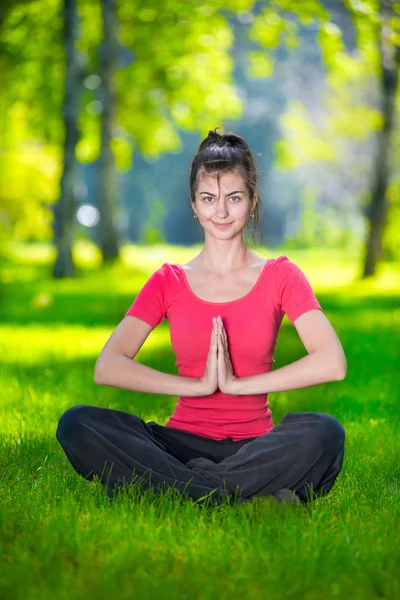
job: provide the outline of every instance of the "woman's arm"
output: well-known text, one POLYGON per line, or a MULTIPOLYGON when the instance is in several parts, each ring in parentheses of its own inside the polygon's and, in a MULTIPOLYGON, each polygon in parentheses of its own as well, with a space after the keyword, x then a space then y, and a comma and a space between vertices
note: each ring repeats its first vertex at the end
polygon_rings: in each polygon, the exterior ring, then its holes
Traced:
POLYGON ((228 393, 235 395, 242 395, 285 391, 317 385, 322 383, 344 379, 347 369, 346 358, 341 344, 330 322, 320 310, 314 309, 303 314, 293 322, 308 353, 308 355, 290 364, 270 372, 248 377, 236 378, 232 384, 228 393))
POLYGON ((200 379, 180 376, 162 372, 142 364, 132 359, 125 355, 117 353, 109 353, 101 368, 95 369, 94 379, 95 383, 134 391, 144 392, 157 394, 191 396, 200 396, 205 395, 202 390, 200 379))
POLYGON ((204 386, 199 379, 179 376, 162 372, 141 364, 134 360, 137 354, 154 327, 143 320, 133 316, 126 316, 118 325, 107 341, 96 362, 94 373, 94 380, 96 384, 110 386, 133 391, 170 395, 200 396, 205 395, 204 386))

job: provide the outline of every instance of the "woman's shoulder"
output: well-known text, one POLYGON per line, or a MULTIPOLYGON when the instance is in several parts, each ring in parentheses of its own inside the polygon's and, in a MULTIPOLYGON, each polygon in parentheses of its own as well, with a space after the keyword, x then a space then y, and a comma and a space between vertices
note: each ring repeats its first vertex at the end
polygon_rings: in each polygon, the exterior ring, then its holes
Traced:
POLYGON ((175 282, 179 281, 182 277, 183 265, 177 263, 173 263, 165 262, 156 272, 161 279, 168 285, 171 286, 175 282))
POLYGON ((296 264, 286 255, 280 255, 280 256, 270 259, 271 266, 273 266, 276 272, 283 274, 285 273, 289 273, 298 268, 296 264))
POLYGON ((286 255, 281 255, 277 257, 268 257, 258 255, 254 253, 250 253, 254 262, 250 265, 255 267, 258 266, 279 267, 289 265, 289 267, 294 264, 290 260, 286 255))
POLYGON ((295 266, 286 255, 281 255, 277 257, 267 257, 267 258, 260 256, 254 255, 254 262, 252 266, 261 266, 267 270, 272 273, 280 272, 281 273, 288 271, 290 271, 293 265, 295 266))
POLYGON ((177 263, 171 263, 165 262, 167 263, 163 263, 159 270, 162 274, 167 275, 173 274, 179 272, 183 266, 177 263))
POLYGON ((171 276, 175 271, 175 265, 168 263, 163 263, 162 266, 152 271, 148 278, 148 285, 156 285, 160 286, 168 284, 171 278, 171 276))

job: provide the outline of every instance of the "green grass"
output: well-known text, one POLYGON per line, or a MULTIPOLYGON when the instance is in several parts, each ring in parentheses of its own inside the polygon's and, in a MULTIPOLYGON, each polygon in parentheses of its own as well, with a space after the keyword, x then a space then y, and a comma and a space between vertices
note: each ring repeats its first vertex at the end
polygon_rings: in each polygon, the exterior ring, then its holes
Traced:
MULTIPOLYGON (((279 504, 269 498, 258 498, 249 504, 200 508, 174 493, 156 496, 148 492, 140 497, 133 488, 110 500, 102 494, 99 481, 88 482, 76 474, 55 437, 58 419, 68 407, 84 403, 128 411, 164 425, 174 408, 177 397, 151 395, 95 385, 92 368, 103 346, 151 272, 165 262, 186 262, 199 249, 126 247, 118 266, 97 271, 98 255, 89 245, 75 248, 79 271, 77 279, 53 280, 49 277, 52 250, 49 246, 15 247, 1 265, 0 358, 0 599, 5 600, 173 598, 179 599, 340 598, 350 599, 400 598, 400 464, 399 408, 400 264, 382 264, 375 279, 358 283, 359 261, 339 253, 254 250, 262 256, 287 255, 307 272, 324 311, 341 339, 349 367, 345 380, 312 387, 268 395, 276 425, 288 411, 316 411, 330 413, 341 421, 347 433, 343 469, 330 493, 307 506, 279 504)), ((136 359, 154 368, 176 373, 171 345, 166 321, 152 332, 136 359)), ((294 361, 306 353, 294 328, 285 316, 278 340, 274 369, 294 361)))

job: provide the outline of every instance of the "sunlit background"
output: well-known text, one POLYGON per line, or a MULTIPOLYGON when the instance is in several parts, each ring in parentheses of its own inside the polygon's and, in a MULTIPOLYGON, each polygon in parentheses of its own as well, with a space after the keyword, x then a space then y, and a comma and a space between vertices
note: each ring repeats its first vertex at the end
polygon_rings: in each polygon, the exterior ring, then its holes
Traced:
POLYGON ((201 3, 193 1, 140 3, 130 2, 62 2, 54 0, 6 2, 0 10, 1 60, 0 220, 3 256, 22 243, 40 242, 52 245, 58 252, 52 269, 57 277, 74 274, 74 265, 69 255, 75 241, 85 241, 98 247, 104 260, 117 259, 122 245, 167 243, 188 247, 203 240, 202 227, 193 220, 188 197, 189 165, 201 139, 215 126, 241 134, 249 144, 259 167, 262 211, 257 241, 271 248, 341 248, 360 260, 360 273, 373 274, 380 260, 399 260, 400 246, 398 86, 400 27, 400 3, 392 2, 327 2, 253 2, 249 0, 201 3))

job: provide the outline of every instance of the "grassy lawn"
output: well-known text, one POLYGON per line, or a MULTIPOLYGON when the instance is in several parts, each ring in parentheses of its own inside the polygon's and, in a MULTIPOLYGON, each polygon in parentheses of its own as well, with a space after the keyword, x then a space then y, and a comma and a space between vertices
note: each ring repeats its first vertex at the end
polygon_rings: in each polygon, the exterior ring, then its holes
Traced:
MULTIPOLYGON (((93 367, 102 347, 150 274, 164 262, 187 262, 200 248, 154 247, 126 247, 118 267, 97 270, 98 254, 85 244, 74 249, 80 272, 76 278, 59 281, 49 278, 52 247, 17 247, 0 266, 0 600, 155 599, 300 599, 343 598, 347 600, 400 597, 400 412, 399 359, 400 337, 400 264, 382 264, 374 280, 358 283, 359 259, 322 249, 309 252, 253 250, 266 258, 284 254, 304 269, 328 318, 339 336, 346 354, 349 369, 345 380, 308 388, 268 395, 276 425, 288 411, 314 411, 330 413, 341 421, 347 433, 343 469, 330 493, 307 506, 280 504, 269 498, 258 498, 248 504, 200 508, 174 494, 136 496, 134 488, 111 500, 102 495, 99 481, 87 482, 74 472, 55 436, 58 419, 67 408, 77 404, 89 404, 127 411, 165 425, 178 398, 139 393, 94 384, 93 367)), ((152 332, 136 358, 154 368, 176 374, 167 321, 152 332)), ((285 315, 278 339, 274 369, 294 361, 306 354, 295 329, 285 315)))

